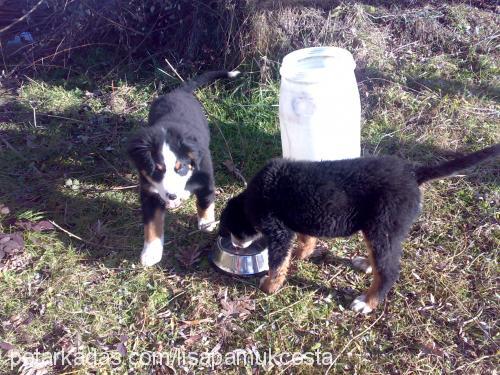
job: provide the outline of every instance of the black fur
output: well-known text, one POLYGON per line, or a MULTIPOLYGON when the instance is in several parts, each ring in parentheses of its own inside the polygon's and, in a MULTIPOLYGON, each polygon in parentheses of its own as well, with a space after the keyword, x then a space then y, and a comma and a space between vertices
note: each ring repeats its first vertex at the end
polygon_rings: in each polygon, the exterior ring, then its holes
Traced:
POLYGON ((380 275, 381 283, 378 293, 381 301, 398 278, 400 268, 401 244, 418 214, 420 205, 420 194, 419 185, 424 181, 445 176, 500 154, 500 145, 496 145, 478 152, 435 166, 416 167, 412 164, 399 158, 391 156, 359 158, 348 160, 312 162, 277 159, 270 162, 253 178, 244 192, 229 201, 221 216, 220 235, 231 233, 241 240, 260 232, 268 239, 270 271, 278 269, 290 251, 294 233, 298 233, 316 237, 346 237, 361 230, 372 247, 377 270, 380 275))
POLYGON ((451 175, 457 171, 468 168, 482 161, 500 154, 500 143, 476 152, 449 161, 436 166, 423 166, 416 169, 417 183, 420 184, 433 179, 436 179, 451 175))
POLYGON ((200 207, 204 209, 214 201, 215 193, 212 162, 209 149, 210 137, 207 119, 201 104, 193 95, 193 90, 218 78, 230 77, 229 71, 214 71, 205 73, 185 83, 178 88, 156 99, 151 106, 148 119, 148 127, 140 130, 131 140, 128 149, 128 153, 140 173, 141 195, 145 224, 152 218, 150 214, 156 208, 162 208, 164 205, 158 195, 151 192, 149 183, 145 175, 154 181, 161 181, 165 173, 165 165, 161 151, 164 143, 167 143, 181 164, 180 174, 186 173, 187 168, 193 169, 193 173, 185 188, 196 195, 200 207), (156 195, 152 199, 150 195, 156 195))

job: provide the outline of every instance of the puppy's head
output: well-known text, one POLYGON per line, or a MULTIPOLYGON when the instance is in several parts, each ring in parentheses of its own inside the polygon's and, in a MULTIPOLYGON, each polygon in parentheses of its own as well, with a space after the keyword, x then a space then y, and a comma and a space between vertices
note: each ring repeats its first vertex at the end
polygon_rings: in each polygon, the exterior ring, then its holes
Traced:
POLYGON ((261 235, 254 227, 248 219, 245 213, 244 207, 245 191, 239 195, 229 200, 221 215, 219 234, 224 237, 231 236, 232 245, 239 248, 245 248, 251 245, 252 242, 261 236, 261 235))
POLYGON ((183 199, 187 198, 190 194, 186 189, 186 184, 199 164, 200 157, 195 139, 190 138, 184 139, 176 132, 155 127, 151 127, 143 130, 136 135, 130 143, 128 150, 129 155, 139 171, 146 189, 159 195, 166 203, 166 208, 174 208, 180 205, 183 199))

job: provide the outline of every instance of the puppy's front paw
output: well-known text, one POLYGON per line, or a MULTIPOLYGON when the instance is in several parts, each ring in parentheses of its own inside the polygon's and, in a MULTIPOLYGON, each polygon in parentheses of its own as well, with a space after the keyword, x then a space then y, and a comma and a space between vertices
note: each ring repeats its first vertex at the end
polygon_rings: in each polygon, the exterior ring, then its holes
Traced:
POLYGON ((278 282, 275 278, 272 278, 267 275, 261 278, 259 284, 260 289, 264 292, 268 294, 273 294, 281 287, 282 283, 278 282))
POLYGON ((211 232, 217 227, 217 223, 215 220, 215 208, 214 203, 210 203, 207 208, 202 208, 197 204, 198 222, 198 229, 207 232, 211 232))
POLYGON ((364 294, 359 296, 351 303, 351 306, 350 306, 352 310, 359 313, 366 314, 370 313, 373 309, 366 303, 366 297, 364 294))
POLYGON ((217 223, 213 218, 207 219, 209 218, 198 218, 198 229, 205 232, 211 232, 217 227, 217 223))
POLYGON ((182 204, 182 200, 178 198, 174 200, 169 200, 168 198, 165 202, 165 207, 168 209, 174 209, 178 207, 182 204))
POLYGON ((372 273, 372 268, 367 258, 359 256, 355 257, 351 260, 351 262, 352 266, 356 269, 365 273, 368 274, 372 273))
POLYGON ((152 266, 160 262, 162 257, 163 249, 163 240, 158 238, 149 243, 145 243, 141 255, 141 264, 146 267, 152 266))

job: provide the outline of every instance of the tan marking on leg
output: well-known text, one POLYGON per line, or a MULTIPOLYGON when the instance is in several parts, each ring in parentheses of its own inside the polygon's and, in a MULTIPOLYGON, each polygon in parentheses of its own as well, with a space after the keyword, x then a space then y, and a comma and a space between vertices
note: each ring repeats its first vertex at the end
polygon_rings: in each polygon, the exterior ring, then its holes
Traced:
POLYGON ((297 240, 298 244, 294 251, 293 255, 296 259, 303 260, 307 258, 314 252, 318 238, 307 235, 298 233, 297 236, 297 240))
POLYGON ((144 238, 146 243, 149 243, 156 239, 162 239, 164 232, 164 210, 157 208, 154 215, 153 220, 148 223, 144 225, 144 238))
POLYGON ((364 238, 368 251, 368 260, 372 269, 373 278, 370 286, 368 290, 363 294, 366 295, 366 303, 370 308, 375 309, 379 302, 379 292, 382 282, 380 274, 378 270, 373 252, 373 247, 371 243, 368 238, 364 234, 364 238))
POLYGON ((267 275, 261 278, 260 283, 260 289, 266 293, 271 294, 275 293, 283 284, 286 279, 288 272, 289 267, 290 263, 291 256, 290 252, 283 261, 282 265, 275 270, 270 270, 267 275))
POLYGON ((209 219, 213 220, 215 215, 215 207, 214 203, 211 203, 206 209, 202 209, 197 203, 197 211, 198 219, 211 220, 209 219))
POLYGON ((213 231, 216 227, 215 216, 215 206, 213 202, 205 209, 203 209, 197 204, 198 227, 201 231, 202 230, 209 232, 213 231))

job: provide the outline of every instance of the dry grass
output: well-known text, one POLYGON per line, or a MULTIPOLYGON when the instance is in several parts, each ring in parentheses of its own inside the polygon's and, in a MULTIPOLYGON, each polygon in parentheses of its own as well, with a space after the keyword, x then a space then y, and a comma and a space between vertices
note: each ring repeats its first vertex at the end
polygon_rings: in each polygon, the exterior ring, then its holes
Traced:
MULTIPOLYGON (((310 261, 293 265, 293 273, 281 292, 269 297, 257 290, 257 279, 235 279, 213 271, 204 251, 188 269, 178 259, 180 255, 211 247, 215 236, 196 232, 194 200, 167 217, 165 256, 160 266, 145 270, 137 264, 142 241, 138 195, 132 186, 138 182, 123 152, 130 132, 146 120, 147 104, 160 88, 174 85, 168 65, 159 62, 141 67, 148 72, 119 69, 103 81, 110 68, 96 52, 77 57, 72 69, 31 76, 13 91, 3 77, 0 107, 0 192, 0 233, 22 232, 25 248, 0 260, 0 373, 28 373, 37 366, 50 373, 259 373, 414 373, 493 373, 496 368, 498 348, 498 250, 500 246, 500 175, 497 162, 487 163, 461 176, 424 185, 424 210, 405 243, 401 278, 383 306, 366 318, 347 310, 351 300, 369 284, 369 278, 354 271, 344 259, 365 253, 360 237, 324 242, 334 250, 310 261), (235 357, 258 351, 262 355, 270 350, 275 353, 318 353, 324 365, 282 361, 251 366, 231 363, 199 366, 191 362, 157 365, 138 363, 134 353, 208 353, 235 357), (21 230, 18 221, 51 220, 83 240, 70 237, 67 232, 21 230), (28 362, 30 352, 57 353, 69 352, 73 365, 28 362), (103 362, 74 364, 78 354, 95 352, 103 362), (16 353, 24 364, 11 367, 9 356, 16 353)), ((363 112, 362 135, 364 154, 395 154, 421 162, 441 160, 458 151, 474 150, 499 141, 498 52, 495 48, 497 14, 463 4, 396 8, 359 4, 354 6, 342 5, 332 10, 306 8, 264 9, 250 20, 262 34, 254 34, 253 56, 267 55, 266 69, 246 75, 233 84, 212 86, 197 93, 209 113, 218 194, 217 209, 243 187, 222 163, 230 159, 248 180, 269 158, 281 154, 277 116, 278 90, 275 64, 288 49, 324 43, 348 47, 356 57, 363 112)))

